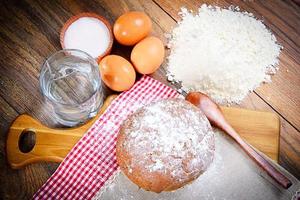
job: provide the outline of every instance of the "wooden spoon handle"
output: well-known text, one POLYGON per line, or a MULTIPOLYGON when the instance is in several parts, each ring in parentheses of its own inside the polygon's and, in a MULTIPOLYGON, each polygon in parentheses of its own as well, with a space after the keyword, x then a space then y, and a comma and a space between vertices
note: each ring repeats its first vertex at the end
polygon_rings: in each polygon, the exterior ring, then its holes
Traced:
POLYGON ((286 189, 290 187, 292 184, 290 180, 280 172, 272 165, 261 155, 252 148, 254 147, 252 147, 242 139, 236 131, 229 125, 224 131, 226 131, 242 148, 259 166, 265 170, 268 175, 272 177, 272 178, 286 189))
POLYGON ((269 174, 272 178, 286 189, 292 185, 291 181, 287 178, 270 164, 266 159, 259 154, 250 146, 244 141, 242 139, 239 135, 231 126, 225 119, 223 114, 219 106, 214 102, 206 95, 199 92, 191 92, 186 96, 186 100, 190 102, 202 110, 212 125, 217 127, 224 131, 234 139, 244 150, 257 164, 269 174))
POLYGON ((105 101, 103 105, 99 111, 97 116, 92 119, 85 124, 79 127, 74 128, 56 129, 52 129, 45 126, 33 118, 25 114, 18 116, 13 123, 10 128, 8 134, 6 148, 8 162, 13 169, 18 169, 28 164, 36 162, 46 161, 57 162, 61 162, 68 153, 73 147, 100 116, 117 96, 118 95, 110 95, 105 101), (28 140, 34 140, 32 144, 32 149, 28 149, 28 151, 21 151, 20 140, 26 133, 30 133, 33 138, 28 140))

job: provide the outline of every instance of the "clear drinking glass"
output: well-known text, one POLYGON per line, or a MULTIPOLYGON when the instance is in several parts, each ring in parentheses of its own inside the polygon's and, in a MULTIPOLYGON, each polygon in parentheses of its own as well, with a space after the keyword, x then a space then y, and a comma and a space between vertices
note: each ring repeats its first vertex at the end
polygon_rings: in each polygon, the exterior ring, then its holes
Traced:
POLYGON ((74 126, 85 122, 90 118, 95 116, 103 102, 103 92, 99 69, 95 59, 86 53, 82 51, 74 49, 66 49, 57 52, 50 56, 43 64, 40 74, 40 85, 42 93, 52 105, 55 112, 57 120, 62 124, 68 126, 74 126))

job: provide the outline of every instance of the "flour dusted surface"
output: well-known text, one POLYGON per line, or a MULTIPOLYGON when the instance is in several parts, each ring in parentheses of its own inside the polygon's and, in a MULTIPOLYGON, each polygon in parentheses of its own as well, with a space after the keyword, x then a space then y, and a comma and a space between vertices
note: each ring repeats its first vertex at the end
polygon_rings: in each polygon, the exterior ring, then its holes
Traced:
POLYGON ((118 162, 124 173, 134 182, 144 189, 158 192, 176 189, 193 180, 205 171, 213 160, 214 150, 214 136, 210 125, 206 117, 196 107, 182 99, 169 99, 156 102, 141 108, 125 121, 120 131, 121 136, 118 136, 117 152, 118 162))
POLYGON ((182 19, 174 29, 169 42, 169 46, 171 50, 168 60, 167 66, 169 73, 169 80, 181 82, 184 90, 189 91, 198 91, 206 93, 219 103, 238 103, 251 91, 258 87, 261 83, 270 81, 270 75, 275 73, 277 69, 278 59, 281 47, 276 42, 276 38, 265 26, 262 22, 254 18, 252 13, 240 12, 238 8, 222 9, 218 7, 214 7, 203 4, 199 9, 199 13, 193 14, 183 8, 181 12, 182 19))

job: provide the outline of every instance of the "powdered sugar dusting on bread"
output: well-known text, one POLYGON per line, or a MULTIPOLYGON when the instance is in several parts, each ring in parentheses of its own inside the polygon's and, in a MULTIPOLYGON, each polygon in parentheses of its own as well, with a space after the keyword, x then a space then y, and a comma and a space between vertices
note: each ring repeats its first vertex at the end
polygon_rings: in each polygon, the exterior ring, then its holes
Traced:
POLYGON ((174 181, 181 182, 186 182, 194 179, 204 172, 213 160, 214 150, 214 136, 210 125, 207 119, 199 109, 186 101, 181 99, 169 99, 156 102, 141 108, 128 118, 124 123, 121 130, 126 137, 122 146, 124 153, 128 154, 131 159, 127 164, 126 168, 128 173, 135 173, 135 169, 141 169, 146 174, 153 173, 163 175, 169 177, 174 181))

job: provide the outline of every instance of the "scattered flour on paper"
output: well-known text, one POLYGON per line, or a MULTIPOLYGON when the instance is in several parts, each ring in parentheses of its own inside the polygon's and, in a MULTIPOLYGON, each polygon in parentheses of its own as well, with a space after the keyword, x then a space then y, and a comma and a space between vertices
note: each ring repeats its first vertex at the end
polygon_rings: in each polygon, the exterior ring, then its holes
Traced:
POLYGON ((182 19, 169 36, 169 42, 168 46, 171 50, 167 62, 168 80, 174 82, 180 82, 182 86, 181 90, 187 91, 198 91, 206 93, 214 99, 217 103, 226 104, 238 103, 251 91, 252 91, 262 83, 271 81, 271 75, 275 73, 278 69, 278 57, 282 48, 277 42, 275 37, 266 27, 263 23, 255 18, 252 13, 244 12, 240 12, 239 7, 231 7, 224 9, 203 4, 199 9, 198 13, 193 13, 182 7, 180 14, 182 19))

